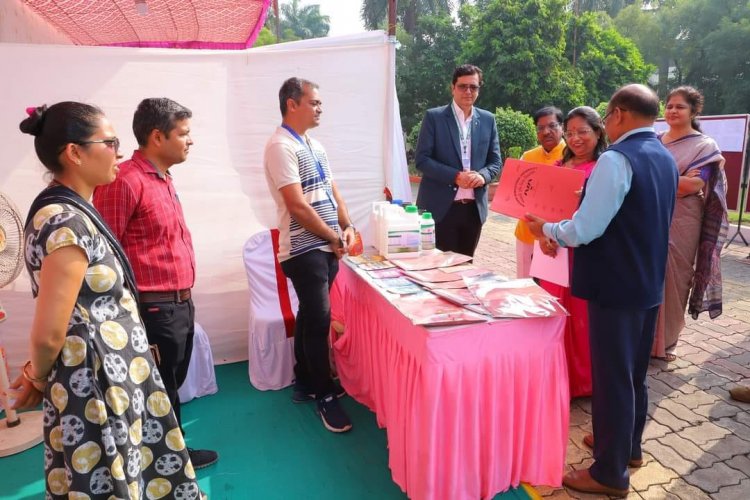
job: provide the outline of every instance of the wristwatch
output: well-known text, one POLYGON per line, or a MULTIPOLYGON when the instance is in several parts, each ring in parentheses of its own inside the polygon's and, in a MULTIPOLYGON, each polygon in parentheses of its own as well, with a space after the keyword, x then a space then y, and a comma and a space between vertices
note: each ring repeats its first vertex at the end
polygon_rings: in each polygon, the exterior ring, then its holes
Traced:
POLYGON ((351 224, 346 225, 342 230, 342 232, 345 232, 347 229, 352 228, 352 229, 356 234, 356 229, 354 225, 350 223, 351 224))

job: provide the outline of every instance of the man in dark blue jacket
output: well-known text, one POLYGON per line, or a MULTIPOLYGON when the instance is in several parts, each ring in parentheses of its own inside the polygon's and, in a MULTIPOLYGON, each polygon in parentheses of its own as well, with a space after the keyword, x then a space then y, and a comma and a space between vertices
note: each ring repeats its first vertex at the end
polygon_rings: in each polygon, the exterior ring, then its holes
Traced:
POLYGON ((423 119, 416 150, 416 168, 423 173, 416 204, 424 210, 431 212, 436 223, 435 233, 437 249, 473 256, 488 212, 487 186, 500 170, 501 162, 497 129, 494 114, 473 106, 478 96, 482 83, 482 70, 475 66, 467 64, 455 68, 451 88, 453 99, 450 105, 429 109, 423 119))
POLYGON ((625 497, 629 490, 629 468, 642 466, 641 439, 646 420, 648 401, 646 379, 658 308, 662 300, 669 232, 676 193, 678 173, 674 159, 654 134, 653 123, 659 112, 658 98, 652 90, 642 85, 628 85, 618 90, 610 100, 603 123, 612 146, 600 157, 588 182, 581 206, 571 219, 552 224, 531 215, 527 216, 532 233, 545 240, 547 245, 575 246, 572 286, 573 295, 588 300, 588 305, 593 387, 592 401, 593 431, 583 442, 594 448, 594 464, 588 469, 570 472, 564 477, 563 485, 579 491, 625 497))

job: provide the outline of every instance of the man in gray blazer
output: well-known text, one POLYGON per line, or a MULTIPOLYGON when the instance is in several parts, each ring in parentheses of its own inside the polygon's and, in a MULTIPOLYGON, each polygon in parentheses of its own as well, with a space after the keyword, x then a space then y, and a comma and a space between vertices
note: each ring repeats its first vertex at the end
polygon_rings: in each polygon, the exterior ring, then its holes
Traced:
POLYGON ((451 88, 453 99, 450 105, 429 109, 423 119, 416 150, 416 168, 423 173, 416 204, 424 210, 431 212, 436 223, 436 247, 444 251, 452 251, 473 256, 481 234, 481 228, 487 217, 487 185, 500 171, 501 161, 496 123, 492 113, 473 106, 482 84, 482 70, 468 63, 454 69, 451 88))

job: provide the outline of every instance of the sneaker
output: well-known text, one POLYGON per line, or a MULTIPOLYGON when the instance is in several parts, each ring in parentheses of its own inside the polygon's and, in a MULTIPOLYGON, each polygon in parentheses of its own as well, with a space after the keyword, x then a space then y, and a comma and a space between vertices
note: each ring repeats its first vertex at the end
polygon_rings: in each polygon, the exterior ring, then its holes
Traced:
POLYGON ((212 465, 218 461, 218 456, 217 452, 210 450, 200 450, 188 448, 188 452, 194 469, 201 469, 212 465))
MULTIPOLYGON (((316 394, 310 391, 305 385, 295 383, 293 389, 292 401, 295 403, 305 403, 314 401, 316 398, 316 394)), ((337 398, 341 398, 345 396, 346 392, 338 381, 334 381, 334 390, 333 392, 337 398)))
POLYGON ((325 427, 331 432, 342 433, 350 430, 352 426, 350 419, 341 406, 335 394, 332 393, 317 401, 317 411, 321 418, 325 427))

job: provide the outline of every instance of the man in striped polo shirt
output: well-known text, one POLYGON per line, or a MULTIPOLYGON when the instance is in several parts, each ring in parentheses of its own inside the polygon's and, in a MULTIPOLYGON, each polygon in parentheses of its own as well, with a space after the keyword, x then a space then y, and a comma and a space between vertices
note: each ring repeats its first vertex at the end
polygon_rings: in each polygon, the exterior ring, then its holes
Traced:
POLYGON ((355 231, 344 202, 333 179, 326 153, 321 144, 307 135, 309 130, 319 125, 322 107, 317 84, 293 76, 285 81, 279 91, 279 98, 282 122, 268 141, 264 153, 264 167, 269 189, 276 204, 280 237, 278 259, 285 275, 291 280, 299 300, 294 336, 295 366, 295 383, 293 401, 300 402, 316 400, 318 412, 326 428, 333 432, 346 432, 353 426, 337 399, 344 393, 333 381, 330 373, 328 339, 330 324, 330 308, 329 291, 338 270, 338 261, 354 241, 355 231))

